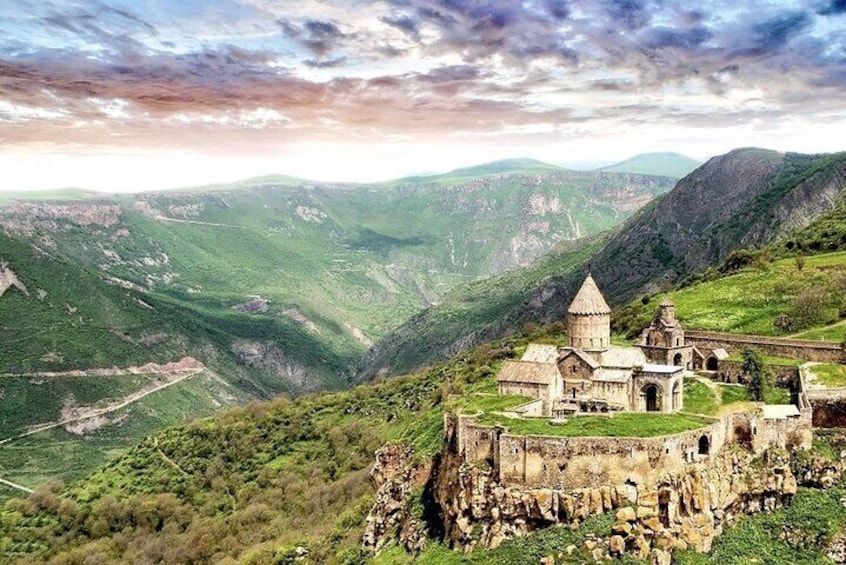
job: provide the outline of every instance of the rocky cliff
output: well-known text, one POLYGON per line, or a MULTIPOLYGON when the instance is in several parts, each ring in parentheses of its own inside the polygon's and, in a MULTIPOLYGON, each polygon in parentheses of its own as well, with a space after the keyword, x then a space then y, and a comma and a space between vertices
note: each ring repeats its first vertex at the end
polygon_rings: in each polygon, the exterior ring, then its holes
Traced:
MULTIPOLYGON (((660 564, 671 563, 673 551, 689 549, 708 553, 715 538, 742 516, 773 510, 790 503, 799 485, 825 489, 835 484, 843 473, 846 451, 835 462, 801 452, 789 453, 782 450, 768 450, 759 458, 740 448, 725 451, 710 464, 691 465, 682 472, 668 473, 653 483, 600 484, 580 489, 530 488, 504 484, 484 465, 464 465, 447 437, 444 454, 438 457, 425 480, 419 469, 415 473, 409 449, 391 445, 379 451, 372 475, 378 496, 369 517, 363 547, 376 552, 397 535, 402 546, 413 553, 425 547, 425 524, 414 512, 414 491, 425 484, 438 510, 445 543, 457 550, 494 549, 507 539, 524 536, 540 529, 563 525, 576 527, 590 516, 613 513, 614 527, 604 536, 587 539, 584 549, 598 561, 628 555, 660 564)), ((833 560, 846 552, 846 540, 836 537, 825 549, 833 560)), ((783 531, 782 536, 801 535, 783 531)))

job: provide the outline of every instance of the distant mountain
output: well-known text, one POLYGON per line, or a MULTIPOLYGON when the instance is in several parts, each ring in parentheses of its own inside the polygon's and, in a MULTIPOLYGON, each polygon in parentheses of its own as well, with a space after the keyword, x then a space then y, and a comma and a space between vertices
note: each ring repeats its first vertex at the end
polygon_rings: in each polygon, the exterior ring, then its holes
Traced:
POLYGON ((701 162, 681 154, 670 152, 656 152, 636 155, 624 161, 597 169, 598 171, 611 172, 621 172, 645 174, 663 176, 679 179, 685 176, 700 166, 701 162))
POLYGON ((380 373, 402 372, 449 356, 472 345, 496 338, 525 324, 561 320, 590 263, 593 275, 605 295, 613 304, 620 305, 645 292, 653 293, 671 287, 676 281, 722 263, 734 249, 764 245, 811 224, 813 220, 834 210, 846 195, 846 153, 826 155, 785 154, 758 149, 740 149, 712 159, 680 181, 672 191, 642 208, 621 227, 606 235, 560 246, 558 251, 525 268, 452 290, 437 306, 425 310, 380 340, 368 353, 358 375, 364 379, 380 373))
POLYGON ((566 169, 530 158, 516 158, 495 161, 478 165, 456 169, 445 173, 434 173, 430 175, 417 175, 400 179, 391 183, 428 182, 455 182, 462 179, 499 174, 524 174, 546 172, 565 171, 566 169))

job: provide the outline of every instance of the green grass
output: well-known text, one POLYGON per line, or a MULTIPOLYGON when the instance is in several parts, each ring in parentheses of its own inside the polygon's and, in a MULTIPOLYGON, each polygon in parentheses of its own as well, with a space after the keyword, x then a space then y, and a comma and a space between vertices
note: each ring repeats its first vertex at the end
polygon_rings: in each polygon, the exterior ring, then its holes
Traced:
MULTIPOLYGON (((687 328, 765 335, 775 335, 782 333, 773 325, 777 316, 788 309, 791 299, 805 288, 823 288, 831 283, 839 269, 846 269, 846 253, 840 252, 809 257, 803 270, 798 270, 793 259, 776 260, 765 271, 751 268, 737 274, 675 291, 669 295, 675 302, 678 315, 687 328)), ((833 319, 837 318, 836 308, 829 314, 833 319)))
POLYGON ((566 424, 551 424, 548 419, 536 418, 522 418, 514 419, 492 414, 485 414, 479 418, 479 423, 483 424, 504 426, 514 435, 534 435, 564 437, 654 437, 675 434, 707 426, 712 420, 688 414, 664 414, 628 413, 622 412, 611 417, 601 416, 580 416, 569 419, 566 424))
POLYGON ((820 364, 811 366, 809 371, 816 376, 815 382, 830 387, 842 387, 846 386, 846 366, 838 364, 820 364))
MULTIPOLYGON (((677 316, 688 329, 762 335, 787 336, 803 339, 841 341, 846 328, 839 319, 842 287, 846 278, 846 252, 837 252, 806 257, 805 267, 799 271, 793 258, 780 259, 766 264, 749 266, 735 273, 689 285, 674 291, 652 296, 646 305, 640 300, 633 301, 615 313, 616 328, 631 336, 636 334, 651 321, 657 302, 667 296, 675 302, 677 316), (819 321, 814 327, 803 330, 778 328, 775 324, 778 315, 792 312, 798 296, 811 291, 820 292, 823 297, 819 307, 819 321)), ((796 364, 795 360, 774 359, 778 363, 796 364)))
POLYGON ((688 413, 709 415, 715 414, 719 406, 719 400, 715 391, 703 383, 695 379, 685 379, 683 391, 683 403, 684 411, 688 413))
MULTIPOLYGON (((800 360, 793 359, 775 356, 764 355, 760 355, 761 360, 767 365, 780 366, 797 367, 803 364, 804 362, 800 360)), ((729 356, 729 360, 742 363, 744 359, 741 353, 735 353, 729 356)))

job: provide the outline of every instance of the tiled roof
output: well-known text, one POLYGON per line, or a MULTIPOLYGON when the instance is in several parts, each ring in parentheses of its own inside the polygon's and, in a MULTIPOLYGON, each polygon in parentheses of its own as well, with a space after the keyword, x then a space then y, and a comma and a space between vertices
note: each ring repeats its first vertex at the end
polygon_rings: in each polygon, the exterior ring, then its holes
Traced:
POLYGON ((558 348, 554 345, 538 344, 530 343, 520 360, 525 361, 544 363, 557 363, 558 359, 558 348))
POLYGON ((557 365, 553 363, 542 363, 517 360, 506 360, 503 365, 498 376, 498 382, 515 382, 552 385, 560 375, 557 365))
POLYGON ((565 358, 571 354, 573 354, 577 356, 593 369, 599 368, 599 363, 592 357, 583 351, 579 349, 567 347, 562 349, 562 358, 565 358))
POLYGON ((729 358, 729 354, 728 353, 724 348, 717 348, 712 351, 712 352, 715 358, 719 360, 724 360, 729 358))
POLYGON ((580 314, 584 315, 597 314, 610 314, 610 309, 603 297, 591 275, 589 273, 568 309, 568 314, 580 314))
POLYGON ((636 347, 624 347, 611 345, 608 349, 600 354, 599 365, 603 367, 618 368, 629 368, 642 366, 647 363, 646 357, 641 349, 636 347))
POLYGON ((682 371, 684 367, 678 366, 667 365, 659 364, 651 364, 647 363, 642 366, 642 372, 665 374, 674 374, 682 371))

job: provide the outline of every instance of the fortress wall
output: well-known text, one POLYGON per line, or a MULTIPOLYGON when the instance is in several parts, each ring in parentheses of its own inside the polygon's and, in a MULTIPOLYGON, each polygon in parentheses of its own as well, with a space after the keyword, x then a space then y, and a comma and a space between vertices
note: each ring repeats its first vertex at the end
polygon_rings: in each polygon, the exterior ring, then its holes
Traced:
POLYGON ((519 436, 503 433, 499 440, 499 479, 505 483, 534 487, 580 488, 604 484, 641 483, 657 480, 663 473, 683 470, 688 463, 704 461, 720 452, 725 444, 725 425, 720 421, 700 429, 670 436, 646 438, 519 436), (707 454, 699 454, 700 440, 707 437, 707 454))
POLYGON ((738 351, 748 347, 753 347, 768 355, 799 359, 808 361, 831 362, 840 363, 846 361, 846 356, 840 344, 828 342, 736 334, 687 330, 686 335, 686 342, 701 348, 715 348, 722 347, 729 351, 738 351))
MULTIPOLYGON (((483 426, 477 425, 473 417, 463 416, 456 416, 457 431, 457 453, 461 454, 466 462, 482 461, 497 462, 498 440, 500 431, 491 426, 483 426)), ((450 425, 445 422, 445 429, 451 429, 450 425)), ((445 419, 452 416, 445 415, 445 419)))
POLYGON ((721 453, 727 444, 736 444, 754 454, 760 454, 770 448, 809 448, 811 443, 811 409, 807 407, 800 418, 777 420, 764 420, 759 412, 746 412, 731 414, 702 428, 674 435, 649 438, 523 436, 510 434, 501 428, 476 424, 472 417, 458 417, 459 450, 465 463, 486 461, 493 465, 495 475, 502 483, 529 487, 582 488, 605 484, 641 484, 658 480, 663 473, 681 471, 689 464, 709 461, 721 453))

